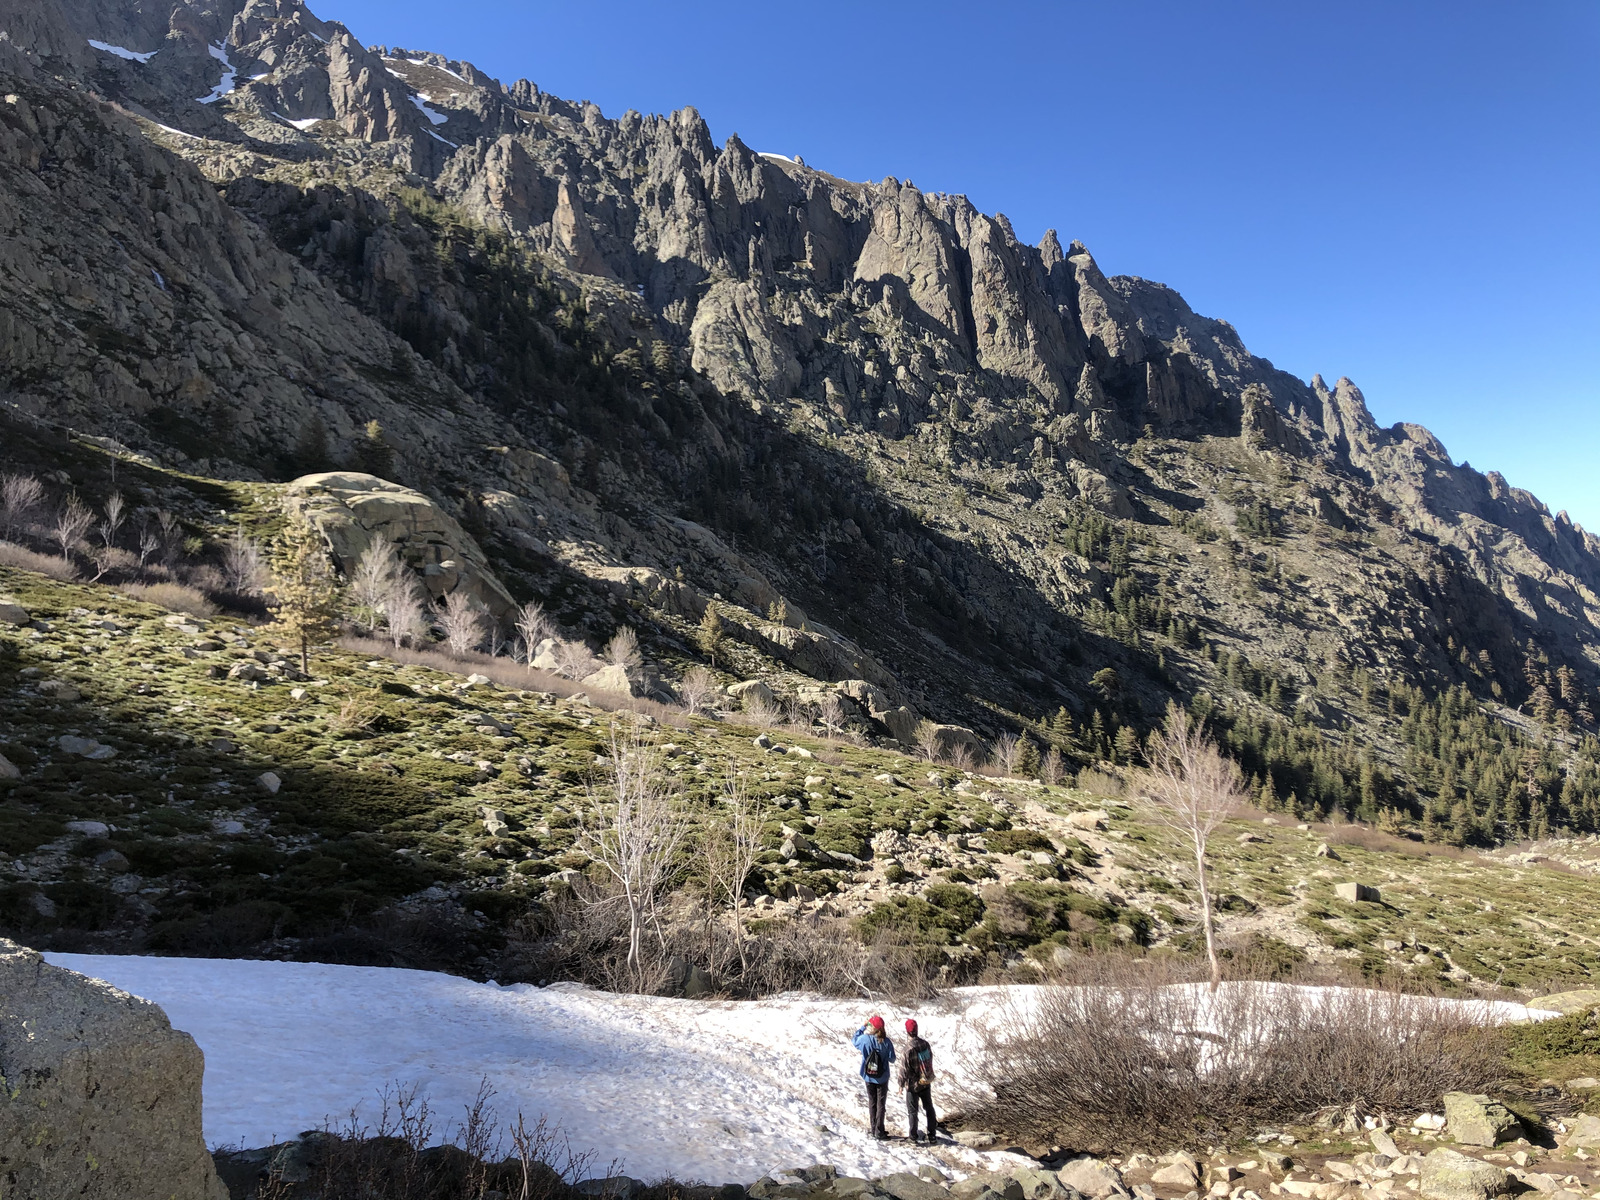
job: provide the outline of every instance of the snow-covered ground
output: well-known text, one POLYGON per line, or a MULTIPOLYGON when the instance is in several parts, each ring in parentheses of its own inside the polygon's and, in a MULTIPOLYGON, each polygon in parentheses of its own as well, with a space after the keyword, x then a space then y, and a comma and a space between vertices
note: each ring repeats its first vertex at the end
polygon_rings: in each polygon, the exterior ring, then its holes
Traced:
MULTIPOLYGON (((592 1149, 597 1174, 617 1159, 617 1169, 639 1177, 747 1183, 779 1169, 825 1161, 852 1175, 875 1177, 932 1161, 961 1172, 1018 1160, 951 1145, 919 1150, 904 1140, 878 1144, 865 1137, 863 1095, 849 1038, 871 1012, 881 1012, 899 1043, 905 1017, 915 1017, 936 1049, 936 1101, 978 1085, 974 1073, 985 1030, 1003 1030, 1033 1005, 1036 988, 960 988, 941 1001, 908 1009, 793 996, 750 1002, 693 1001, 599 993, 576 985, 502 987, 429 972, 298 963, 59 954, 46 959, 160 1003, 175 1026, 192 1034, 206 1054, 205 1133, 211 1145, 263 1146, 359 1111, 370 1122, 382 1089, 415 1085, 442 1118, 456 1121, 487 1077, 500 1118, 548 1116, 581 1149, 592 1149)), ((1518 1005, 1494 1005, 1493 1017, 1516 1020, 1533 1014, 1518 1005)), ((904 1131, 904 1108, 891 1092, 889 1128, 904 1131)))
MULTIPOLYGON (((949 1146, 920 1151, 906 1142, 875 1143, 866 1137, 864 1098, 849 1037, 875 1009, 862 1003, 784 997, 755 1002, 708 1002, 607 994, 572 985, 504 987, 421 971, 279 962, 49 954, 48 960, 162 1004, 174 1026, 193 1035, 206 1054, 204 1113, 206 1138, 213 1145, 259 1146, 288 1138, 359 1109, 370 1121, 384 1087, 416 1085, 443 1118, 457 1120, 485 1077, 496 1090, 494 1105, 502 1119, 544 1114, 580 1147, 593 1149, 597 1173, 617 1158, 619 1169, 639 1177, 748 1183, 776 1169, 825 1161, 852 1175, 876 1176, 938 1161, 964 1169, 1015 1158, 949 1146)), ((898 1042, 905 1016, 915 1016, 934 1045, 945 1090, 962 1082, 996 998, 981 992, 958 997, 952 1005, 883 1012, 898 1042)), ((904 1109, 891 1094, 889 1129, 904 1131, 904 1109)))

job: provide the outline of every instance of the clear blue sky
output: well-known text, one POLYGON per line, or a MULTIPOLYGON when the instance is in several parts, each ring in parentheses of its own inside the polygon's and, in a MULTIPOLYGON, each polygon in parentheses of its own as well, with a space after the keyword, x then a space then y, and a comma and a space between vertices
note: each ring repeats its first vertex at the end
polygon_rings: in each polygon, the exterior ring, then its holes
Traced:
POLYGON ((697 106, 719 142, 734 130, 755 149, 803 155, 809 164, 851 179, 911 178, 922 189, 966 193, 984 211, 1003 211, 1030 242, 1049 226, 1087 243, 1106 272, 1142 275, 1177 287, 1197 311, 1232 321, 1252 351, 1299 375, 1354 378, 1381 424, 1409 420, 1431 427, 1457 459, 1495 470, 1600 533, 1600 5, 1593 1, 1363 0, 1098 0, 1092 3, 701 3, 310 0, 319 15, 344 21, 363 41, 442 51, 508 81, 522 75, 568 100, 593 99, 608 116, 697 106))

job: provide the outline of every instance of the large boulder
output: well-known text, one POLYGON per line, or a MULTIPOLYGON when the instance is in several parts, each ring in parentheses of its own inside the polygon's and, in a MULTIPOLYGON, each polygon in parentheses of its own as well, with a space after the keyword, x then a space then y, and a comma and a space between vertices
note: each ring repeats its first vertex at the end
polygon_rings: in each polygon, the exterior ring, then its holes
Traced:
POLYGON ((1502 1105, 1491 1100, 1487 1095, 1454 1092, 1443 1095, 1448 1135, 1459 1143, 1478 1146, 1492 1146, 1516 1136, 1521 1128, 1518 1118, 1502 1105))
POLYGON ((1512 1190, 1508 1174, 1498 1167, 1447 1148, 1437 1148, 1423 1158, 1420 1173, 1420 1194, 1424 1200, 1485 1200, 1509 1194, 1512 1190))
POLYGON ((1562 1147, 1568 1151, 1581 1150, 1589 1151, 1600 1150, 1600 1117, 1589 1114, 1581 1114, 1568 1123, 1567 1133, 1559 1140, 1562 1147))
POLYGON ((81 1198, 88 1200, 228 1200, 202 1135, 201 1108, 203 1055, 190 1035, 174 1030, 158 1006, 71 971, 46 964, 38 953, 0 938, 0 1071, 7 1094, 0 1106, 0 1195, 81 1198))
POLYGON ((516 605, 494 573, 478 543, 432 499, 418 491, 367 474, 356 472, 326 472, 300 477, 288 485, 285 494, 286 507, 312 524, 324 537, 340 569, 348 575, 371 542, 380 538, 393 544, 406 561, 421 572, 424 585, 435 599, 460 590, 476 598, 496 618, 508 615, 516 605))

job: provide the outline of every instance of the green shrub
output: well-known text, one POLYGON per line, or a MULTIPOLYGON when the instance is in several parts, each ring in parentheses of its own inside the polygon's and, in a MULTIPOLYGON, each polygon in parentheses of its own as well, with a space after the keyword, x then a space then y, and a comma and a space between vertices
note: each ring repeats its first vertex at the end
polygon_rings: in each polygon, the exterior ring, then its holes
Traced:
POLYGON ((942 945, 951 943, 970 928, 981 909, 981 902, 966 889, 953 885, 935 885, 927 893, 939 893, 940 899, 952 907, 933 903, 921 896, 899 897, 876 906, 857 921, 857 932, 863 941, 870 942, 885 933, 913 945, 942 945), (964 899, 958 900, 954 893, 959 893, 964 899))
POLYGON ((1054 845, 1047 837, 1035 830, 1006 829, 989 833, 986 837, 988 849, 994 853, 1014 854, 1039 851, 1054 852, 1054 845))
POLYGON ((1519 1066, 1529 1067, 1554 1059, 1581 1056, 1600 1055, 1600 1008, 1591 1008, 1546 1021, 1507 1027, 1509 1057, 1519 1066))

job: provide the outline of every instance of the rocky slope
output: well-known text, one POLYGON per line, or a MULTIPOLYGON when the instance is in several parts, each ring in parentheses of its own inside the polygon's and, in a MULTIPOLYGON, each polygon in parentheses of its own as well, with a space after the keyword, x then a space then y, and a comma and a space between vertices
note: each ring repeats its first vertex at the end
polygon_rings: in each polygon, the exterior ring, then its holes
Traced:
POLYGON ((1201 698, 1268 795, 1303 812, 1345 812, 1489 841, 1594 823, 1593 704, 1600 675, 1600 555, 1593 537, 1495 475, 1456 465, 1425 429, 1376 427, 1354 383, 1301 382, 1248 353, 1231 325, 1195 314, 1172 289, 1142 279, 1106 277, 1080 243, 1021 244, 1005 217, 895 179, 858 184, 712 134, 696 112, 614 118, 427 52, 369 47, 291 0, 144 5, 122 0, 1 6, 0 207, 0 361, 14 430, 52 422, 117 441, 197 476, 272 482, 359 458, 376 420, 387 474, 432 496, 481 543, 508 595, 545 598, 572 629, 602 640, 626 617, 666 663, 691 663, 693 622, 720 595, 755 672, 792 696, 823 682, 865 678, 886 696, 875 734, 903 733, 921 715, 1053 741, 1076 763, 1128 758, 1170 697, 1201 698))

